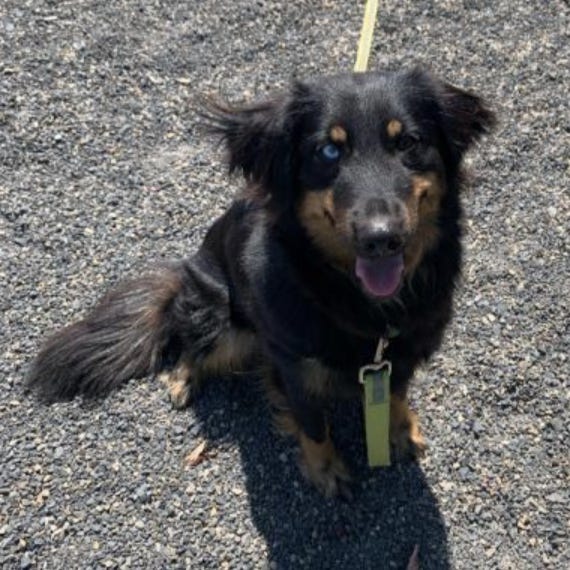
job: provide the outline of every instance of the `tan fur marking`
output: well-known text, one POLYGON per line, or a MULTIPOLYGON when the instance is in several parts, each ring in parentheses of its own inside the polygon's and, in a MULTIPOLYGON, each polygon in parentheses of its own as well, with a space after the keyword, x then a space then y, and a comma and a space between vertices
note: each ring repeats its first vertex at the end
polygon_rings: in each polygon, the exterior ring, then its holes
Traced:
POLYGON ((172 405, 176 408, 182 408, 186 406, 198 387, 198 379, 191 376, 191 369, 187 363, 181 361, 173 370, 162 372, 157 379, 167 387, 172 405))
POLYGON ((441 201, 446 189, 436 173, 432 172, 421 175, 413 176, 412 191, 405 203, 411 226, 416 226, 416 230, 408 243, 405 253, 405 259, 406 273, 409 274, 413 272, 420 262, 424 254, 436 245, 440 237, 440 233, 437 222, 441 201))
POLYGON ((395 137, 401 133, 403 128, 402 124, 399 120, 395 119, 393 119, 388 122, 386 129, 388 135, 391 139, 395 137))
POLYGON ((333 443, 328 434, 323 442, 317 442, 309 438, 303 433, 301 433, 299 439, 301 449, 307 464, 313 469, 316 470, 326 468, 334 459, 336 452, 333 443))
POLYGON ((333 189, 316 191, 306 191, 303 196, 298 209, 299 220, 317 247, 334 263, 343 267, 351 267, 353 256, 343 235, 344 223, 344 214, 335 207, 333 189))
POLYGON ((304 476, 322 493, 328 497, 336 495, 340 493, 346 496, 351 495, 346 484, 350 480, 350 476, 343 462, 338 456, 330 437, 330 433, 327 426, 325 440, 319 443, 309 438, 303 431, 293 416, 286 398, 276 384, 273 369, 267 368, 264 372, 263 377, 266 395, 271 406, 275 428, 283 435, 292 435, 298 440, 301 449, 300 468, 304 476))
POLYGON ((323 209, 331 224, 332 225, 336 224, 335 213, 334 195, 332 189, 324 193, 322 201, 323 209))
POLYGON ((216 342, 216 346, 213 351, 208 354, 200 364, 200 373, 219 373, 235 371, 240 369, 244 362, 255 352, 256 346, 256 335, 249 332, 238 331, 232 329, 221 335, 216 342))
POLYGON ((345 129, 339 125, 336 125, 331 128, 329 135, 332 142, 339 144, 346 144, 348 137, 347 133, 345 129))
POLYGON ((256 337, 253 333, 238 331, 231 329, 217 339, 215 348, 200 362, 188 364, 187 358, 183 356, 174 369, 163 372, 158 376, 158 380, 165 384, 168 390, 173 406, 179 408, 186 406, 199 387, 203 379, 208 376, 214 374, 231 372, 240 369, 246 359, 252 355, 256 349, 256 337))
POLYGON ((298 425, 291 412, 286 410, 281 410, 273 413, 273 420, 275 428, 280 435, 284 436, 292 436, 297 437, 300 432, 300 429, 298 425))
POLYGON ((343 491, 344 487, 343 483, 350 481, 350 475, 344 463, 338 455, 328 433, 326 439, 320 443, 314 441, 309 438, 301 431, 299 435, 299 440, 301 448, 301 470, 303 474, 310 482, 314 484, 321 493, 328 497, 334 496, 343 491))
POLYGON ((392 394, 391 398, 390 409, 390 441, 393 447, 394 453, 397 459, 410 458, 408 457, 417 458, 423 456, 426 448, 426 445, 419 426, 418 415, 409 408, 407 398, 392 394))
POLYGON ((291 412, 286 398, 281 390, 277 386, 272 368, 268 366, 262 372, 261 376, 264 384, 265 392, 268 402, 271 407, 273 421, 276 429, 283 436, 289 435, 297 437, 300 429, 291 412))

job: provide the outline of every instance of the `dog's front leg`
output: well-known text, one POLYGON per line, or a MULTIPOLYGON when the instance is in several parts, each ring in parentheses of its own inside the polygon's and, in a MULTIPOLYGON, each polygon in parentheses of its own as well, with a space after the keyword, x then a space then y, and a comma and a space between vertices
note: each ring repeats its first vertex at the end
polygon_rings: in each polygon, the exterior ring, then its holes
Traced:
POLYGON ((417 413, 411 410, 408 403, 408 389, 417 363, 409 357, 411 350, 404 352, 405 347, 398 356, 392 356, 392 371, 390 417, 390 439, 394 458, 398 460, 407 459, 420 459, 424 454, 427 447, 419 426, 419 421, 417 413))
POLYGON ((330 435, 330 428, 326 418, 323 403, 308 393, 304 387, 308 384, 302 374, 307 373, 301 365, 301 360, 275 352, 272 356, 273 366, 269 381, 270 400, 273 405, 277 427, 282 432, 296 436, 300 446, 300 467, 303 474, 324 496, 331 497, 339 495, 350 498, 349 486, 350 476, 342 460, 337 453, 330 435))

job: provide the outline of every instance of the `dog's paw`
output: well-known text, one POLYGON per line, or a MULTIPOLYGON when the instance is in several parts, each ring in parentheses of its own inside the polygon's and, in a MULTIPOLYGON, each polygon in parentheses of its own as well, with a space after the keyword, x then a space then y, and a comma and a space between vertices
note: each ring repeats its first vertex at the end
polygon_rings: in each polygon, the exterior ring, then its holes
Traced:
POLYGON ((329 498, 339 496, 348 500, 352 499, 352 494, 350 488, 351 477, 343 461, 338 455, 329 437, 320 444, 303 435, 300 439, 301 446, 300 467, 302 473, 307 480, 315 486, 320 493, 329 498))
POLYGON ((393 396, 391 400, 390 417, 390 442, 392 447, 393 457, 395 460, 418 459, 424 456, 427 446, 420 429, 418 417, 416 413, 410 410, 406 401, 393 396))
POLYGON ((178 364, 174 369, 161 372, 157 379, 164 384, 167 388, 171 404, 176 409, 182 409, 188 406, 198 387, 190 372, 190 368, 185 364, 178 364))

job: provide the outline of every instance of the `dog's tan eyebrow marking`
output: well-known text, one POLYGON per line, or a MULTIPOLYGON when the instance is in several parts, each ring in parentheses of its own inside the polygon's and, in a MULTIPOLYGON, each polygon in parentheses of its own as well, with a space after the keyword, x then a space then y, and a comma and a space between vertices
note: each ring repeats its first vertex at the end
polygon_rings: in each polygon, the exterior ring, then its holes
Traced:
POLYGON ((347 132, 343 127, 339 125, 334 125, 330 130, 329 135, 332 142, 339 144, 343 144, 347 142, 348 136, 347 132))
POLYGON ((387 124, 386 130, 389 137, 392 138, 396 137, 398 135, 402 132, 402 128, 403 128, 402 124, 399 120, 395 119, 391 119, 387 124))

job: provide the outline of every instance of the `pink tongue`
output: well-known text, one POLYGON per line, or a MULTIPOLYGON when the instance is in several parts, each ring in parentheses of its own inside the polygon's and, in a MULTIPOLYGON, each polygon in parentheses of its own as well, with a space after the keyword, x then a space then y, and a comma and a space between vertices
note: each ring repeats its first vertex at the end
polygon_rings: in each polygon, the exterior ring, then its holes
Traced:
POLYGON ((365 259, 357 256, 355 269, 357 277, 362 281, 365 288, 370 294, 380 297, 387 297, 393 294, 397 289, 399 285, 404 267, 403 260, 403 254, 377 259, 365 259))

